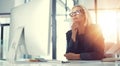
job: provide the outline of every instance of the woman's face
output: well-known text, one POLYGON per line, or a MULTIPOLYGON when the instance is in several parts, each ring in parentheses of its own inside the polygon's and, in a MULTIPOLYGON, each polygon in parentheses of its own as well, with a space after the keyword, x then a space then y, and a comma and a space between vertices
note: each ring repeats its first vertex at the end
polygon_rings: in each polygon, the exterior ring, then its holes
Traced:
POLYGON ((72 13, 71 11, 70 15, 72 19, 73 23, 77 23, 83 25, 85 21, 85 18, 83 10, 79 7, 75 7, 72 9, 72 13))

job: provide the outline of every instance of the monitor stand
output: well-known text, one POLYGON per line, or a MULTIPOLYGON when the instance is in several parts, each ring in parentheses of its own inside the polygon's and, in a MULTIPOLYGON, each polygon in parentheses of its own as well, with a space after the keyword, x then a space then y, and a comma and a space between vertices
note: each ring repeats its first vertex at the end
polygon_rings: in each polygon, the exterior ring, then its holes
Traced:
POLYGON ((15 31, 15 33, 11 42, 10 45, 7 56, 6 60, 10 62, 15 62, 17 58, 18 51, 18 49, 20 53, 23 53, 28 54, 25 43, 24 29, 24 27, 18 27, 15 31), (24 48, 24 52, 23 50, 24 48), (21 47, 22 46, 24 47, 21 47))

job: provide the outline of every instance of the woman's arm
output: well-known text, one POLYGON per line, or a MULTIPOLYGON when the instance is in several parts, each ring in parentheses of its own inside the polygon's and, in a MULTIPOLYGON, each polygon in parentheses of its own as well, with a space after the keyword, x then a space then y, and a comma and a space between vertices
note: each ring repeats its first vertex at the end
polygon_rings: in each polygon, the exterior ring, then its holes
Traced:
POLYGON ((71 30, 66 33, 67 46, 66 53, 73 52, 74 50, 73 49, 73 45, 75 42, 74 43, 71 37, 72 35, 72 31, 71 30))
MULTIPOLYGON (((92 60, 90 59, 94 60, 98 60, 103 58, 104 56, 104 39, 101 31, 99 27, 97 26, 92 26, 91 28, 89 27, 90 28, 90 32, 86 32, 88 33, 88 36, 85 38, 88 38, 90 42, 91 44, 92 42, 92 51, 91 52, 81 53, 80 54, 80 58, 86 60, 92 60)), ((89 49, 88 48, 88 50, 89 50, 89 49)))
POLYGON ((90 52, 80 53, 80 59, 87 60, 99 60, 103 58, 104 56, 104 43, 102 39, 103 38, 99 39, 101 38, 97 39, 93 46, 93 50, 90 52))

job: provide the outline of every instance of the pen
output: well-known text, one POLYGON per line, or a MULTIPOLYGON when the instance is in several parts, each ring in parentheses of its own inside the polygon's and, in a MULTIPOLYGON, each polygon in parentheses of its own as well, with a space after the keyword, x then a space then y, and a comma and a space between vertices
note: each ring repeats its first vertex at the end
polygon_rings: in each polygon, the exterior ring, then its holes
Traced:
POLYGON ((69 63, 71 62, 65 61, 61 61, 61 63, 69 63))

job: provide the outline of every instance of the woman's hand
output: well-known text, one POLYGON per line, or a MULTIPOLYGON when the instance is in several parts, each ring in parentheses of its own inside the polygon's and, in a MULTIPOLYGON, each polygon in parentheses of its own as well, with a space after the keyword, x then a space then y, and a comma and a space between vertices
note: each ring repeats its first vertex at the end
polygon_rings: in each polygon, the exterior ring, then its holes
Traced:
POLYGON ((69 60, 79 60, 80 58, 80 54, 70 53, 66 53, 64 56, 69 60))

